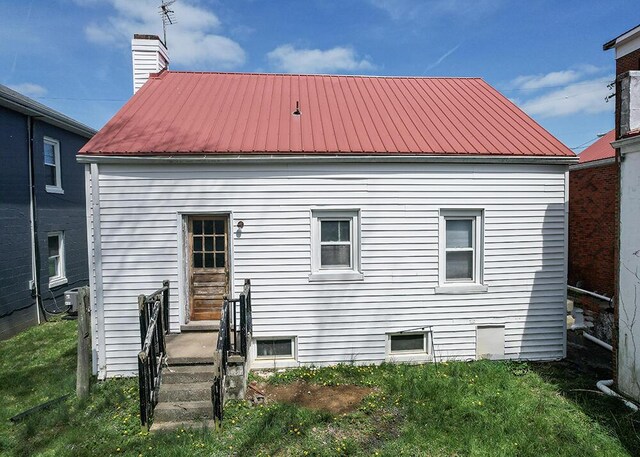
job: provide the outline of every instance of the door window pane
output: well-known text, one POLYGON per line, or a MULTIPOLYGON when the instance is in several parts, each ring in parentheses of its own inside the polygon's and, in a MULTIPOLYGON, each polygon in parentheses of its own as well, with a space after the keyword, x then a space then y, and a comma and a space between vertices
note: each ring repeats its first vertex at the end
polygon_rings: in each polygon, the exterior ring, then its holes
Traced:
POLYGON ((225 254, 223 253, 216 253, 215 256, 215 264, 216 268, 225 268, 225 254))
POLYGON ((194 237, 193 241, 194 243, 194 251, 202 251, 203 245, 202 237, 194 237))
POLYGON ((224 251, 225 249, 225 240, 224 236, 216 236, 215 241, 215 250, 218 251, 224 251))
POLYGON ((207 268, 213 268, 215 267, 214 260, 214 254, 212 253, 205 253, 204 256, 204 267, 207 268))
POLYGON ((203 233, 203 221, 199 220, 194 220, 193 223, 193 233, 197 235, 199 235, 203 233))
POLYGON ((216 220, 215 223, 215 233, 218 234, 224 234, 225 232, 225 226, 224 221, 220 220, 216 220))
POLYGON ((472 220, 469 219, 465 220, 460 220, 450 219, 446 221, 446 248, 467 248, 472 247, 472 237, 473 235, 472 220))
POLYGON ((473 280, 473 251, 453 251, 446 253, 446 279, 461 280, 473 280))
POLYGON ((193 257, 194 259, 194 268, 203 268, 203 254, 199 253, 194 253, 193 257))
POLYGON ((351 245, 321 245, 321 266, 326 267, 330 266, 335 267, 345 267, 349 268, 351 265, 351 245))
POLYGON ((205 237, 205 244, 204 242, 205 249, 203 250, 208 251, 213 251, 214 241, 214 237, 210 236, 206 236, 208 237, 205 237))
POLYGON ((205 220, 204 223, 204 234, 211 235, 215 232, 213 230, 214 226, 213 221, 211 220, 205 220))

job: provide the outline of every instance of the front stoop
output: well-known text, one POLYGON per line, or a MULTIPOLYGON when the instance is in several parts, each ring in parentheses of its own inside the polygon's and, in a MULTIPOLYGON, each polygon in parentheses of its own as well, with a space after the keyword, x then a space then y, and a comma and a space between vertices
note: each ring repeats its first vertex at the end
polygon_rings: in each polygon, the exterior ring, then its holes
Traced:
MULTIPOLYGON (((167 365, 162 372, 162 380, 159 391, 158 403, 155 407, 151 431, 163 431, 190 428, 194 429, 213 428, 212 386, 217 368, 214 364, 214 356, 218 333, 210 331, 209 322, 205 326, 190 326, 189 331, 167 336, 167 365)), ((224 399, 244 399, 247 386, 248 368, 245 358, 237 355, 229 355, 224 385, 224 399)))
POLYGON ((159 393, 158 402, 155 408, 151 431, 165 431, 192 428, 213 428, 213 408, 211 396, 211 387, 213 382, 214 372, 213 364, 192 365, 167 366, 163 371, 162 382, 159 393))

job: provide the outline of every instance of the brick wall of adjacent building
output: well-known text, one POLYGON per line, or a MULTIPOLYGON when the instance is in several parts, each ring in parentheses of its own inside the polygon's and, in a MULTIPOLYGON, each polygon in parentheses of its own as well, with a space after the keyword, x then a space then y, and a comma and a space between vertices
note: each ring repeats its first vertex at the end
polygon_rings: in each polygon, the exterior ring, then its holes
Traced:
POLYGON ((569 246, 569 284, 602 294, 610 297, 614 295, 615 287, 615 272, 616 218, 618 175, 618 165, 614 163, 608 165, 571 170, 569 174, 570 183, 569 246))

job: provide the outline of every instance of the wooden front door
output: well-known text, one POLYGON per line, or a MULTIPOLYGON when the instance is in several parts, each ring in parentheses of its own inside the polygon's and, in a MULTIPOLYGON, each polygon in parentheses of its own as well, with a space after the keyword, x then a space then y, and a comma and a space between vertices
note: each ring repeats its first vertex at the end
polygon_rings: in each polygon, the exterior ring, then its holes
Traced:
POLYGON ((223 296, 228 293, 229 276, 228 261, 228 218, 224 216, 190 216, 188 224, 190 257, 189 262, 189 288, 190 320, 216 320, 220 319, 223 300, 223 296))

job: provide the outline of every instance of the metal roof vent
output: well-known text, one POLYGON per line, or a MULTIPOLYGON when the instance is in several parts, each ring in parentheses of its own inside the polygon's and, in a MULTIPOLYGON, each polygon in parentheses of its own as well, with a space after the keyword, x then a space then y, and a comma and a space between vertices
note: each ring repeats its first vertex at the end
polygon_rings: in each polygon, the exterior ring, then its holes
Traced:
POLYGON ((301 112, 299 108, 299 101, 296 101, 296 107, 292 114, 296 116, 300 116, 301 114, 301 112))

